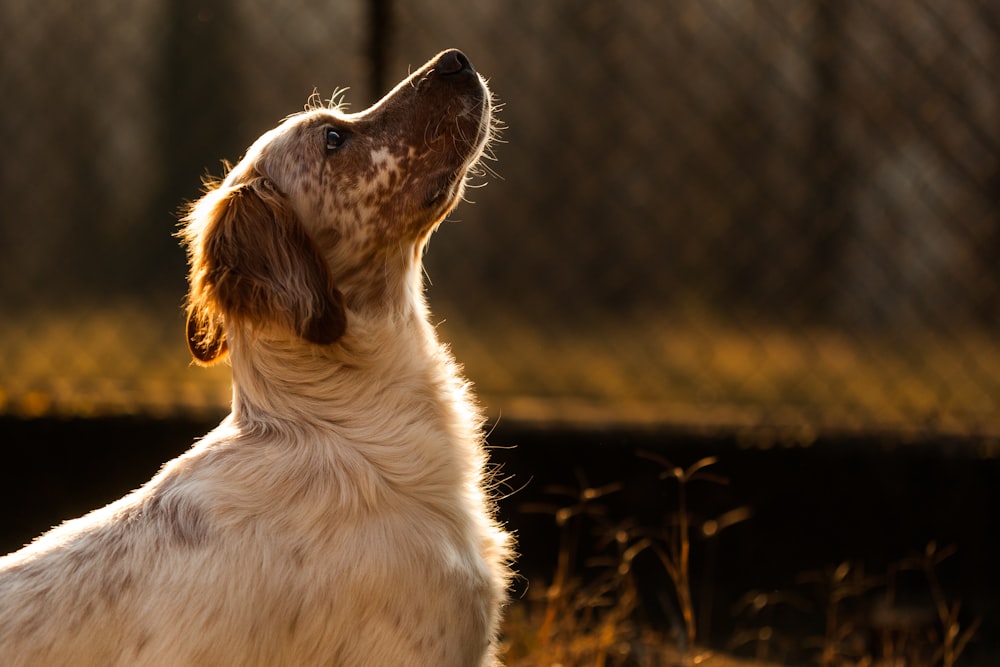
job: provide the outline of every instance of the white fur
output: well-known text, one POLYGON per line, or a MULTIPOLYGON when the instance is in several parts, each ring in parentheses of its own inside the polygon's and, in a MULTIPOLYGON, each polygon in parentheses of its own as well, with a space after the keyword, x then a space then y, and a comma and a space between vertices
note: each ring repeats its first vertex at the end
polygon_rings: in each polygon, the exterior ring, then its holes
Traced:
POLYGON ((221 183, 191 210, 184 233, 192 260, 192 351, 205 363, 229 353, 233 376, 233 411, 220 425, 141 488, 105 508, 65 523, 0 561, 0 665, 26 665, 296 665, 469 667, 494 664, 496 629, 508 579, 509 539, 496 522, 484 475, 481 417, 449 353, 436 339, 423 298, 420 257, 428 236, 460 196, 466 171, 485 147, 490 120, 490 96, 478 77, 454 73, 455 54, 446 52, 435 58, 368 111, 347 116, 334 109, 310 109, 264 135, 221 183), (264 237, 286 223, 282 213, 308 236, 306 249, 322 258, 325 269, 301 278, 301 261, 253 263, 255 251, 271 253, 289 236, 264 237), (324 152, 321 129, 332 124, 351 133, 345 148, 324 152), (215 240, 232 231, 235 261, 215 240), (264 224, 247 216, 258 210, 275 211, 264 224), (234 274, 244 282, 224 294, 234 274), (239 274, 256 266, 264 276, 239 274))

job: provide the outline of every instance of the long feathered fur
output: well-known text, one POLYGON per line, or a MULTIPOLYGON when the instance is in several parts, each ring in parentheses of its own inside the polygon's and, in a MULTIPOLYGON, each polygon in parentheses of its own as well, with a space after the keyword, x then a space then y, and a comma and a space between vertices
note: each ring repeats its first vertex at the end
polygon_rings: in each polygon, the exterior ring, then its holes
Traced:
POLYGON ((215 429, 135 492, 80 519, 67 522, 0 561, 0 663, 7 665, 306 665, 463 667, 494 664, 497 626, 509 575, 510 538, 497 522, 486 467, 480 412, 448 349, 437 340, 424 300, 420 260, 427 237, 461 197, 466 174, 485 149, 490 125, 490 95, 461 53, 442 52, 368 111, 352 115, 331 108, 309 108, 262 136, 228 175, 189 211, 182 234, 191 261, 188 342, 195 360, 208 365, 229 355, 233 376, 233 412, 215 429))

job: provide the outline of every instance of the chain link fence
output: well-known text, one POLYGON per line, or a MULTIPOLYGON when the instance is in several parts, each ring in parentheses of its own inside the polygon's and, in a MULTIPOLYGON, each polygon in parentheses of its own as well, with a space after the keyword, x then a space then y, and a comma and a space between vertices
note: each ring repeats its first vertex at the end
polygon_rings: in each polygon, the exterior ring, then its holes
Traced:
POLYGON ((5 205, 0 230, 0 409, 15 414, 215 411, 229 399, 226 371, 188 368, 179 310, 185 287, 183 256, 172 237, 178 206, 198 195, 199 181, 308 98, 349 84, 347 99, 358 110, 441 48, 461 47, 492 83, 506 124, 488 186, 474 190, 433 240, 427 259, 432 307, 491 414, 538 424, 661 426, 735 432, 764 441, 809 441, 819 433, 883 431, 911 435, 1000 436, 1000 217, 1000 8, 994 3, 885 0, 733 1, 484 0, 476 3, 299 0, 293 3, 99 0, 83 14, 57 3, 13 0, 0 7, 3 165, 0 188, 5 205))

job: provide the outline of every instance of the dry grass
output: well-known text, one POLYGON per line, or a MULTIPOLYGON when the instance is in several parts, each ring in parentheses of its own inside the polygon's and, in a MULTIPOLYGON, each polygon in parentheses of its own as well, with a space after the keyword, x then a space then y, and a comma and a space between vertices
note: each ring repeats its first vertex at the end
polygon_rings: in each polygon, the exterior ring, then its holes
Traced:
POLYGON ((186 347, 180 309, 177 305, 127 302, 78 310, 26 312, 0 322, 0 412, 25 417, 53 415, 89 417, 136 414, 157 416, 214 414, 228 404, 230 388, 229 371, 224 367, 207 369, 192 367, 186 347))
MULTIPOLYGON (((884 576, 868 576, 860 564, 844 563, 824 571, 802 575, 796 590, 773 592, 750 591, 733 607, 743 619, 723 651, 708 649, 708 638, 699 637, 698 614, 691 592, 691 549, 694 539, 713 540, 728 527, 751 518, 749 508, 738 507, 712 519, 697 519, 687 506, 687 487, 693 483, 724 484, 728 481, 711 471, 717 459, 708 457, 686 468, 676 467, 660 457, 645 455, 661 466, 660 478, 675 485, 677 506, 666 512, 664 525, 649 527, 610 520, 599 501, 620 488, 618 484, 597 488, 554 488, 549 491, 570 501, 561 505, 535 505, 523 509, 551 513, 560 532, 561 542, 552 580, 529 588, 528 596, 512 605, 505 624, 506 661, 510 667, 655 667, 707 665, 718 667, 789 664, 825 667, 954 667, 978 629, 978 620, 964 621, 960 604, 948 597, 938 578, 937 567, 955 551, 929 544, 923 552, 894 564, 884 576), (652 553, 669 577, 669 609, 644 610, 633 562, 641 553, 652 553), (932 605, 916 610, 897 604, 901 574, 919 572, 932 605), (793 634, 774 620, 782 609, 821 619, 822 634, 793 634), (588 537, 596 555, 586 561, 589 574, 573 558, 588 537), (666 626, 648 621, 653 617, 667 618, 666 626)), ((810 623, 795 624, 799 632, 810 623)))
MULTIPOLYGON (((737 326, 696 313, 627 319, 594 316, 593 321, 572 323, 553 317, 542 323, 495 313, 488 318, 463 319, 461 313, 443 303, 440 330, 452 344, 492 415, 523 423, 619 426, 671 425, 696 430, 736 431, 760 443, 809 443, 820 433, 882 432, 1000 437, 1000 340, 975 330, 941 336, 923 332, 900 338, 872 332, 863 337, 841 331, 802 328, 795 331, 764 326, 737 326)), ((31 417, 45 414, 91 416, 138 413, 160 415, 217 412, 229 403, 228 369, 192 369, 185 346, 178 302, 124 302, 64 310, 38 310, 0 320, 0 411, 31 417)))
POLYGON ((562 537, 553 580, 540 595, 513 606, 507 622, 507 657, 510 667, 544 665, 609 667, 616 665, 736 665, 742 662, 733 656, 718 655, 699 646, 690 578, 692 529, 711 539, 724 529, 749 517, 747 508, 738 508, 715 519, 696 522, 687 509, 687 486, 693 482, 727 483, 709 470, 717 461, 706 457, 684 470, 657 455, 643 454, 662 468, 661 479, 676 482, 678 504, 663 527, 645 528, 628 523, 608 524, 599 499, 620 489, 620 484, 574 491, 567 488, 550 488, 551 493, 572 498, 572 504, 554 508, 548 505, 528 506, 525 511, 552 512, 562 537), (636 557, 643 552, 653 553, 670 578, 679 621, 670 633, 657 632, 637 619, 641 604, 632 565, 636 557), (585 582, 576 573, 572 555, 578 551, 586 527, 596 528, 601 556, 587 564, 602 566, 597 576, 585 582))
POLYGON ((990 332, 973 329, 943 333, 919 331, 897 333, 852 331, 817 327, 783 328, 771 325, 722 320, 698 313, 599 318, 581 323, 553 318, 542 323, 497 314, 471 321, 458 312, 446 312, 441 329, 479 387, 487 405, 501 407, 504 415, 528 422, 630 427, 669 424, 693 430, 739 431, 760 442, 810 443, 819 433, 891 432, 897 434, 981 435, 1000 436, 1000 341, 990 332))

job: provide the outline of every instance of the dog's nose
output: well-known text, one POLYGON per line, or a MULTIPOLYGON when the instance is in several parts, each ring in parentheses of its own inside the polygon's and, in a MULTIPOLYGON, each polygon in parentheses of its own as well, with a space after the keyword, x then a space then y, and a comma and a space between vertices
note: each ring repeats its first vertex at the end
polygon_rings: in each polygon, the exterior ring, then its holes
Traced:
POLYGON ((461 73, 466 71, 470 72, 475 71, 467 57, 460 51, 456 49, 451 49, 441 54, 435 64, 434 68, 437 73, 443 75, 452 75, 461 73))

